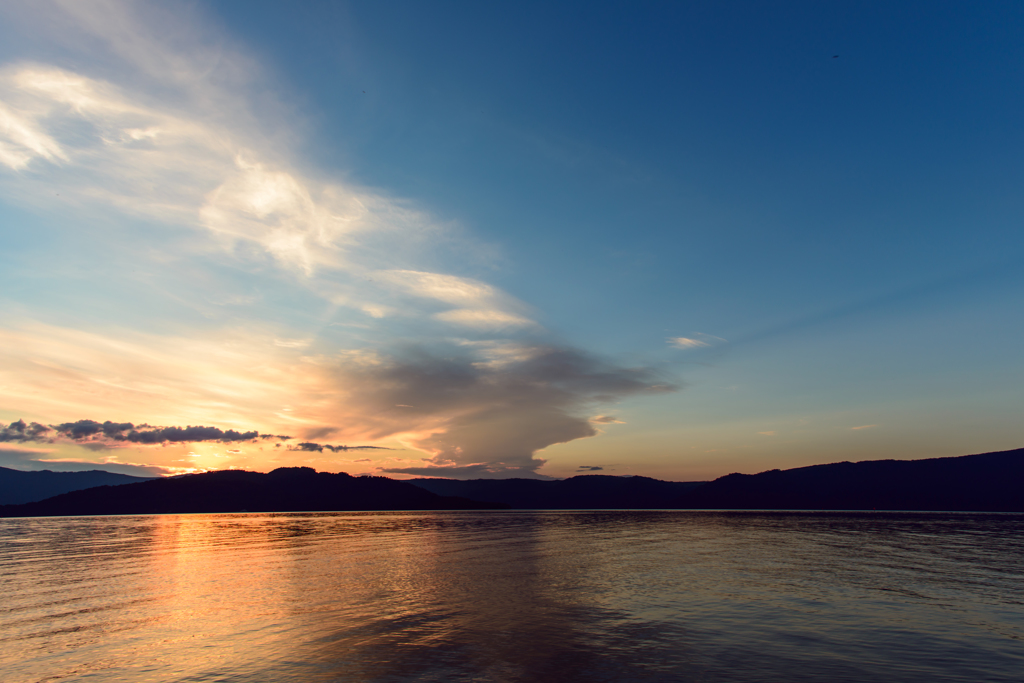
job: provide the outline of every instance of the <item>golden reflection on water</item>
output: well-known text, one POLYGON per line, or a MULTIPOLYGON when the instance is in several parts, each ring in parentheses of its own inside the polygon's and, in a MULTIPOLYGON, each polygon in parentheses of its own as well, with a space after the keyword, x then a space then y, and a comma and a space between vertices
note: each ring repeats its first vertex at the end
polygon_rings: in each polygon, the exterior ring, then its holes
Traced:
POLYGON ((0 520, 0 575, 5 597, 0 612, 0 680, 15 681, 854 681, 1017 681, 1024 666, 1023 516, 653 512, 459 512, 188 515, 0 520))

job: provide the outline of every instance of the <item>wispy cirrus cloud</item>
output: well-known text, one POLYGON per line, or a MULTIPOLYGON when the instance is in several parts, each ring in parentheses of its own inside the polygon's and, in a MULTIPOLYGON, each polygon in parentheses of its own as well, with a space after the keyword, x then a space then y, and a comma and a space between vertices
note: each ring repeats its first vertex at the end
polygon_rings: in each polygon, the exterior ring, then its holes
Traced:
POLYGON ((32 159, 39 157, 49 161, 66 160, 65 155, 56 141, 37 127, 32 120, 0 102, 0 128, 6 132, 6 139, 0 140, 0 162, 15 170, 24 169, 32 159))
POLYGON ((254 245, 283 268, 310 276, 319 268, 367 270, 366 263, 389 261, 387 255, 376 253, 374 243, 386 234, 415 240, 418 233, 433 231, 428 215, 368 190, 332 181, 319 181, 293 170, 258 138, 258 132, 225 128, 200 112, 184 113, 149 103, 148 98, 108 82, 50 65, 29 63, 8 65, 0 73, 0 94, 6 126, 0 128, 0 161, 19 174, 7 178, 21 201, 51 201, 53 187, 58 186, 65 201, 96 210, 112 210, 179 226, 183 230, 205 229, 210 249, 231 250, 225 255, 245 261, 255 256, 243 247, 254 245))
POLYGON ((693 333, 688 336, 673 337, 668 339, 667 342, 672 347, 685 350, 716 347, 727 343, 727 340, 716 336, 700 333, 693 333))
POLYGON ((537 325, 525 315, 526 306, 508 295, 485 283, 467 278, 428 272, 404 270, 379 271, 374 274, 377 281, 390 285, 400 292, 415 297, 449 305, 455 307, 432 314, 434 319, 467 327, 484 329, 531 326, 537 325))

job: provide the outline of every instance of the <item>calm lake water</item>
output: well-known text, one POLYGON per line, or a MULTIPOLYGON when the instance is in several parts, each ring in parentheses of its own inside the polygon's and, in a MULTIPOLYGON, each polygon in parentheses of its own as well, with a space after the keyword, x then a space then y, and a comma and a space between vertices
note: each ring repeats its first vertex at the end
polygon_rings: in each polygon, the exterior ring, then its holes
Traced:
POLYGON ((602 512, 327 513, 139 516, 0 520, 0 678, 4 681, 540 681, 768 681, 1024 681, 1024 514, 602 512))

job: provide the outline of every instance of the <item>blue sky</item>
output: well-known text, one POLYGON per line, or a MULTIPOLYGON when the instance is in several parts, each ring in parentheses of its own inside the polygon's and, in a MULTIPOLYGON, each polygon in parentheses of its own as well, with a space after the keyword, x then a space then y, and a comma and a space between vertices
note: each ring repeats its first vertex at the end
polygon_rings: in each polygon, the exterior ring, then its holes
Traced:
POLYGON ((661 3, 240 3, 46 2, 6 7, 0 43, 0 298, 2 418, 55 426, 32 441, 9 431, 0 458, 15 467, 141 467, 170 472, 233 466, 264 469, 283 464, 401 476, 569 476, 585 465, 610 473, 692 479, 831 461, 952 455, 1020 447, 1022 397, 1022 115, 1024 111, 1024 11, 1018 3, 661 3), (159 426, 205 425, 291 437, 231 443, 218 439, 150 447, 110 435, 56 428, 83 419, 159 426), (329 451, 302 444, 375 446, 391 450, 329 451))

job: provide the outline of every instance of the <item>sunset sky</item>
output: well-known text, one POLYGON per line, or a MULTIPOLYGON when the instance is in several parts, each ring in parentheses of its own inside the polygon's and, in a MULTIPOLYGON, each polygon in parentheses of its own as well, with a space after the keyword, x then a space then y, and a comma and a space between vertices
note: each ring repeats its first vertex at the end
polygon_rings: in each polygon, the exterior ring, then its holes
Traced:
POLYGON ((449 2, 42 2, 0 4, 0 467, 167 474, 233 467, 266 471, 284 465, 393 476, 566 477, 585 472, 691 480, 834 461, 957 455, 1024 447, 1024 3, 919 2, 511 3, 449 2))

